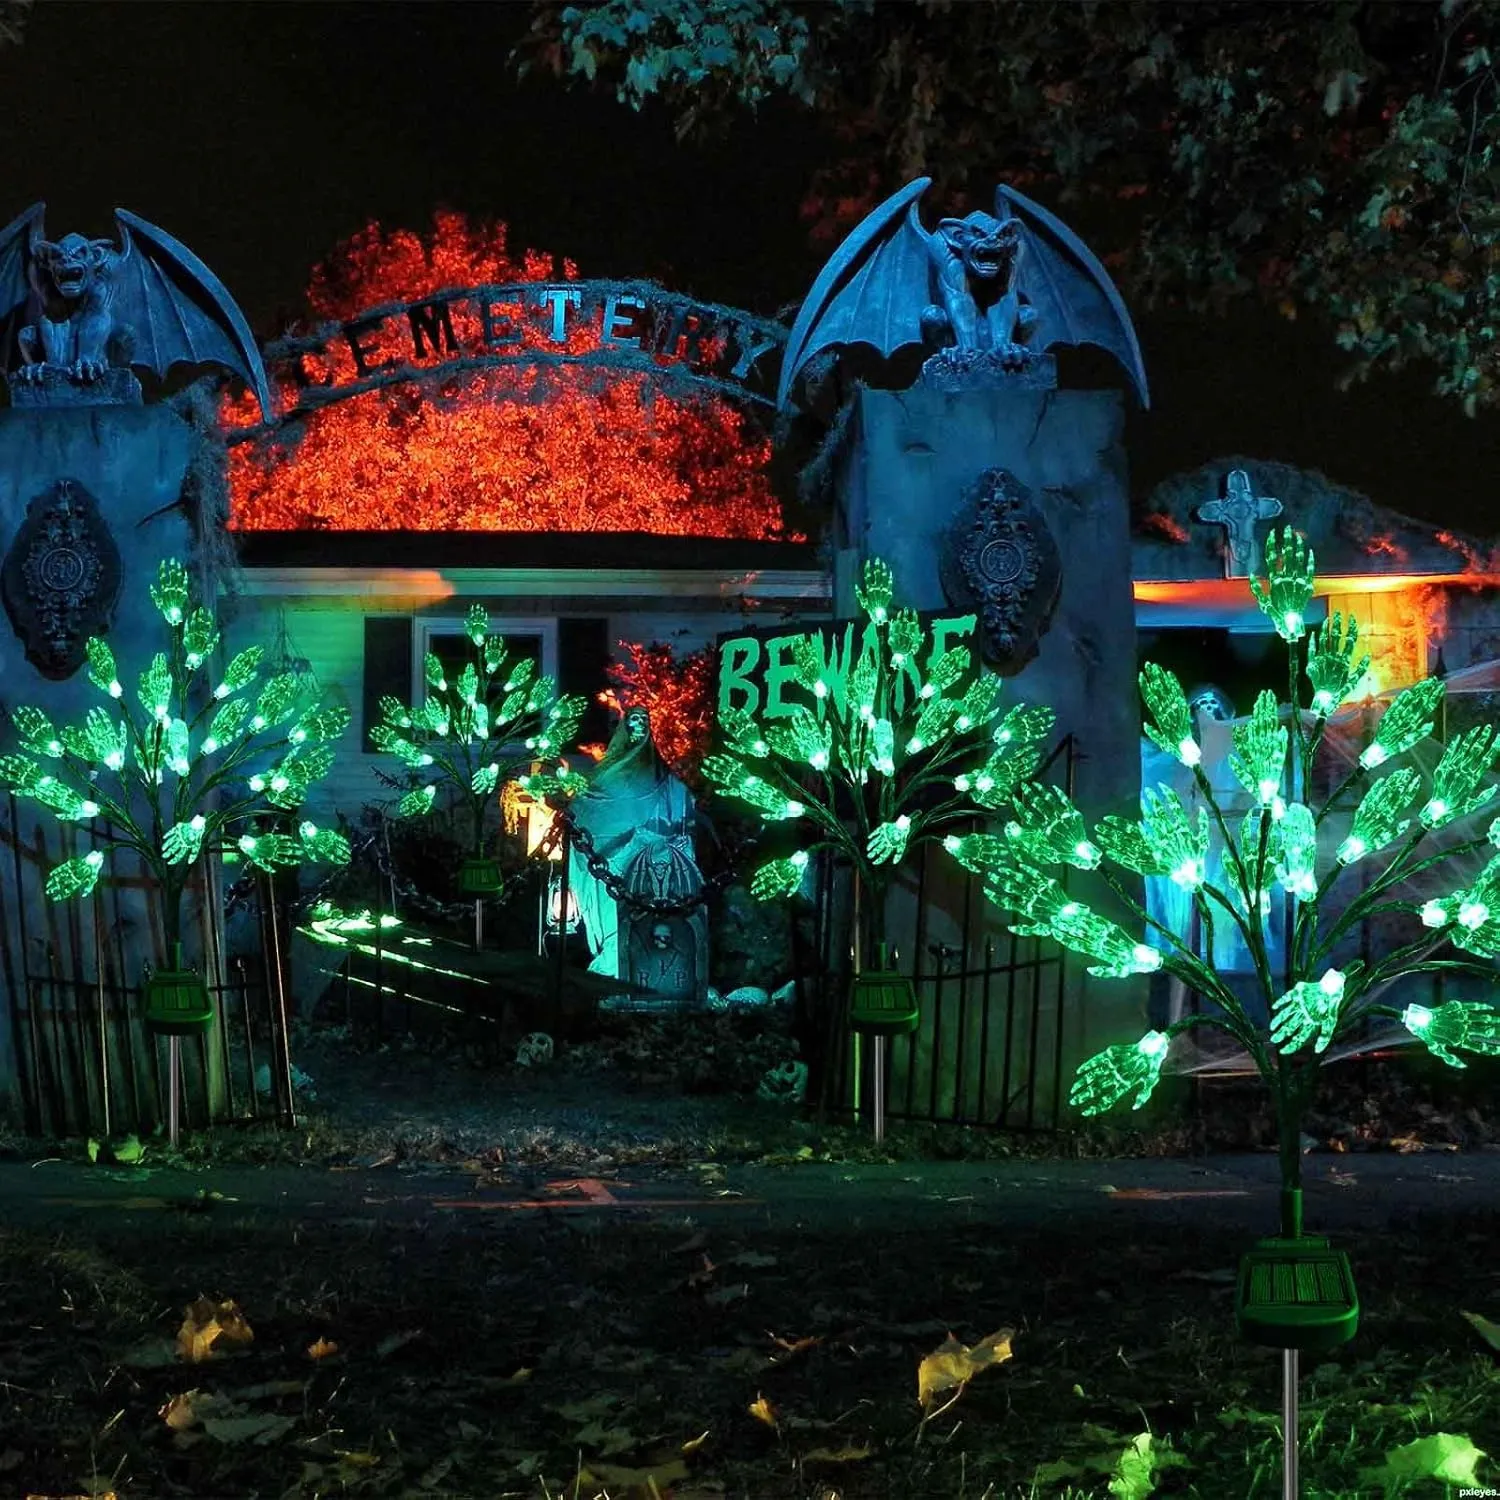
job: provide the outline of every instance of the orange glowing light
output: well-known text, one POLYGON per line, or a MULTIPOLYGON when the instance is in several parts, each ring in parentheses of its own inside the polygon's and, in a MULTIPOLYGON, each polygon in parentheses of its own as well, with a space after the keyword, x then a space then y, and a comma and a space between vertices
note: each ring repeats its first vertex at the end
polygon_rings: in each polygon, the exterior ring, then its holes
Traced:
POLYGON ((1363 544, 1363 551, 1370 556, 1388 557, 1400 562, 1409 561, 1409 553, 1397 543, 1391 535, 1382 533, 1371 537, 1363 544))
POLYGON ((691 787, 697 784, 702 760, 709 750, 714 718, 714 689, 717 673, 717 650, 712 645, 678 658, 669 644, 659 642, 648 645, 620 642, 628 659, 610 664, 606 673, 616 687, 607 694, 619 708, 643 707, 649 710, 653 742, 666 764, 691 787))
POLYGON ((1191 539, 1187 529, 1165 512, 1150 512, 1142 518, 1141 525, 1143 530, 1156 533, 1174 544, 1185 544, 1191 539))
MULTIPOLYGON (((683 398, 655 389, 649 374, 589 367, 507 367, 448 371, 427 385, 403 385, 370 391, 330 405, 269 437, 237 444, 229 453, 232 529, 455 530, 538 532, 621 532, 792 541, 766 472, 771 445, 736 406, 712 396, 683 398)), ((472 224, 459 214, 438 213, 428 237, 368 225, 313 271, 307 299, 315 322, 346 321, 369 309, 456 287, 576 278, 577 267, 534 251, 511 255, 504 224, 472 224)), ((302 357, 300 379, 315 384, 356 376, 347 343, 335 338, 324 353, 302 357)), ((479 348, 482 330, 463 304, 453 304, 455 333, 462 352, 479 348)), ((599 347, 598 329, 581 323, 569 333, 565 352, 579 355, 599 347)), ((258 419, 247 398, 225 406, 226 424, 247 427, 258 419)), ((526 326, 521 347, 555 350, 540 327, 526 326)), ((282 406, 295 404, 296 381, 283 378, 282 406)))

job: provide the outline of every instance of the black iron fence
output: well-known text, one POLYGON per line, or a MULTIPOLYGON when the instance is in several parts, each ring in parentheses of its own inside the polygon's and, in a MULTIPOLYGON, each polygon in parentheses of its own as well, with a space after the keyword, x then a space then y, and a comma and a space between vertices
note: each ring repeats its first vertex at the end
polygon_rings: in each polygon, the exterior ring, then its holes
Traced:
MULTIPOLYGON (((38 825, 26 832, 12 796, 8 823, 0 822, 0 848, 6 857, 0 895, 0 1100, 9 1095, 27 1132, 58 1137, 152 1132, 167 1119, 167 1042, 146 1029, 140 988, 148 966, 161 966, 159 905, 153 885, 138 872, 108 866, 90 897, 56 902, 44 894, 47 870, 89 847, 89 829, 38 825)), ((271 1118, 290 1123, 295 1117, 286 994, 285 921, 269 881, 258 880, 231 924, 218 868, 204 865, 190 897, 192 943, 216 1010, 208 1030, 183 1039, 183 1121, 191 1126, 271 1118), (237 928, 232 952, 227 934, 237 928)))
MULTIPOLYGON (((1003 913, 985 898, 980 880, 930 843, 916 868, 914 882, 891 892, 886 929, 909 935, 909 944, 895 943, 894 966, 911 975, 922 1017, 915 1033, 893 1039, 885 1050, 887 1114, 894 1119, 1029 1130, 1059 1127, 1069 971, 1067 957, 1057 945, 1007 932, 1003 913)), ((813 1011, 823 1019, 817 1031, 817 1091, 821 1104, 837 1110, 857 1110, 870 1093, 873 1051, 845 1025, 851 904, 849 871, 825 862, 816 883, 815 970, 804 978, 813 1011)), ((1075 745, 1070 735, 1060 742, 1039 772, 1073 793, 1075 745)))

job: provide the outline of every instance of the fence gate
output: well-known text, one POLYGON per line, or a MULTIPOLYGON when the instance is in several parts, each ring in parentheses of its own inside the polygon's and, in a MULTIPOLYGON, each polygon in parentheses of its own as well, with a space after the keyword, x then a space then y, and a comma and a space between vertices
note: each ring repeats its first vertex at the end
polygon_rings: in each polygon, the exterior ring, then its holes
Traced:
MULTIPOLYGON (((1068 960, 1058 944, 1008 933, 1003 912, 985 898, 980 880, 933 844, 927 844, 910 883, 891 891, 886 919, 896 968, 912 977, 919 1001, 920 1023, 914 1034, 891 1039, 887 1048, 886 1098, 889 1118, 1029 1130, 1059 1127, 1068 960)), ((849 968, 849 871, 826 861, 818 873, 816 893, 816 964, 811 984, 814 1013, 819 1017, 820 1099, 835 1109, 858 1110, 869 1096, 873 1050, 845 1025, 849 968)), ((1072 796, 1075 746, 1070 735, 1057 746, 1037 775, 1057 781, 1072 796)))
MULTIPOLYGON (((28 1134, 57 1137, 151 1132, 166 1121, 166 1039, 151 1035, 143 1024, 140 982, 146 963, 161 964, 157 899, 149 881, 129 871, 117 853, 89 898, 54 903, 44 893, 46 873, 54 864, 89 848, 89 828, 24 827, 14 797, 0 830, 0 1109, 9 1095, 28 1134)), ((217 867, 204 867, 198 889, 189 893, 183 925, 196 936, 216 1014, 209 1030, 183 1039, 184 1125, 294 1118, 283 963, 284 925, 266 881, 226 898, 217 867)))

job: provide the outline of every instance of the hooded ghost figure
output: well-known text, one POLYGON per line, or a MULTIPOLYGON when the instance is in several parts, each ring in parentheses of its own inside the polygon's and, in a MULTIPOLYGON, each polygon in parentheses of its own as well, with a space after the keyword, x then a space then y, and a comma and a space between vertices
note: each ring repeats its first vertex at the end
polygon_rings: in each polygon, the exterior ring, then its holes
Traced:
MULTIPOLYGON (((626 710, 584 794, 574 803, 573 814, 613 873, 644 897, 679 900, 702 886, 693 854, 694 803, 690 792, 663 762, 651 738, 649 714, 643 707, 626 710)), ((570 854, 569 877, 592 955, 590 970, 611 977, 628 978, 629 953, 621 934, 632 916, 590 872, 582 851, 575 847, 570 854)))

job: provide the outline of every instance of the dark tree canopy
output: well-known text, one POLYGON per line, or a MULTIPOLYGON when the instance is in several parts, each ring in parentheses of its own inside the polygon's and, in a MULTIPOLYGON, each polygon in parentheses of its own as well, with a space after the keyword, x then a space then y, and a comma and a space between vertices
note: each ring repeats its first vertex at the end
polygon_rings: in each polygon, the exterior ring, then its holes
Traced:
POLYGON ((0 46, 12 43, 19 43, 22 39, 26 17, 33 0, 0 0, 0 46))
POLYGON ((1095 246, 1137 303, 1221 307, 1231 298, 1259 294, 1289 318, 1315 308, 1350 355, 1349 380, 1420 361, 1437 367, 1437 389, 1474 410, 1500 403, 1500 211, 1496 205, 1500 135, 1500 0, 1303 0, 1293 3, 1036 0, 812 0, 611 0, 587 6, 538 5, 521 66, 613 88, 622 103, 668 107, 686 136, 783 99, 814 113, 830 132, 832 155, 810 178, 804 207, 818 234, 831 238, 912 176, 930 173, 946 207, 982 206, 1001 179, 1061 208, 1095 246))

